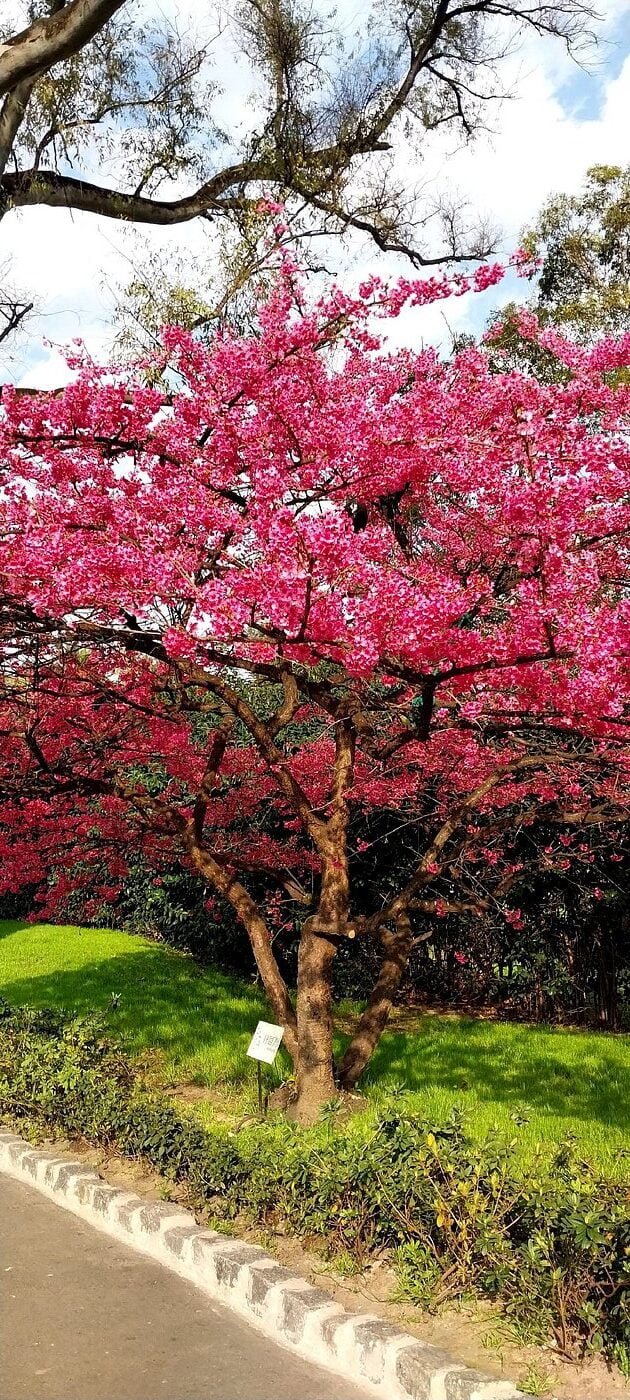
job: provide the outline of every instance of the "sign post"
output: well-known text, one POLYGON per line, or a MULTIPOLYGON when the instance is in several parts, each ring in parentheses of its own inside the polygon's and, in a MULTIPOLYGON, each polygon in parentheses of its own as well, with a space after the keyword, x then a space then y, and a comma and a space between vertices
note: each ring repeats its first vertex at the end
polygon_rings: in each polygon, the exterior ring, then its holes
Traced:
POLYGON ((262 1075, 262 1063, 272 1064, 284 1034, 283 1027, 270 1023, 260 1021, 257 1026, 247 1050, 247 1056, 256 1060, 257 1067, 258 1100, 260 1117, 264 1115, 262 1075))

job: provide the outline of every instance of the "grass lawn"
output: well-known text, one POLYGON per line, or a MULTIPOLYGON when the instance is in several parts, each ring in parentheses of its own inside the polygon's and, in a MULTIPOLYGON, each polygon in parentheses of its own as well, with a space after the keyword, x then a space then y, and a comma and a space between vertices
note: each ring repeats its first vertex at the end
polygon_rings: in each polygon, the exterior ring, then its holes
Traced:
MULTIPOLYGON (((630 1176, 630 1094, 630 1037, 511 1024, 454 1016, 406 1014, 384 1037, 362 1085, 371 1100, 388 1087, 401 1086, 408 1090, 410 1107, 435 1121, 443 1120, 455 1103, 469 1111, 471 1131, 480 1136, 493 1126, 519 1141, 525 1160, 537 1141, 550 1146, 571 1131, 585 1157, 616 1175, 630 1176)), ((132 1052, 157 1051, 161 1077, 166 1084, 193 1083, 225 1090, 238 1098, 254 1084, 253 1066, 244 1053, 259 1015, 269 1016, 259 990, 212 970, 200 970, 190 958, 155 943, 122 932, 0 921, 0 993, 11 1003, 68 1008, 79 1013, 105 1012, 110 1028, 132 1052)), ((210 1104, 199 1104, 201 1116, 209 1119, 215 1110, 210 1104)))

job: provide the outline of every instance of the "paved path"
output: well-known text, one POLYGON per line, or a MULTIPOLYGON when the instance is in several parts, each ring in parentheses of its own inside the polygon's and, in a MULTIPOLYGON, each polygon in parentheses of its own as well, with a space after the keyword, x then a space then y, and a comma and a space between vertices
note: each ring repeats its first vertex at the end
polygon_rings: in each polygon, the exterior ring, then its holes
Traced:
POLYGON ((0 1174, 0 1400, 308 1400, 365 1400, 364 1393, 270 1342, 232 1313, 212 1303, 195 1287, 144 1256, 105 1236, 30 1188, 0 1174))

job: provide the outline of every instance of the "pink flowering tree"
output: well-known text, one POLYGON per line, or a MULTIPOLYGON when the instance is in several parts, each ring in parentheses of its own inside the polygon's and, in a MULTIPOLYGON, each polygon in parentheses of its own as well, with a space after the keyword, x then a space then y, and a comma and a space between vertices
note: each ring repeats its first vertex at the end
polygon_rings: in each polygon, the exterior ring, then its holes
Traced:
POLYGON ((625 549, 628 524, 628 391, 616 374, 630 343, 605 342, 586 352, 527 322, 568 371, 547 386, 518 373, 491 374, 483 349, 467 350, 445 365, 433 350, 388 352, 377 333, 402 311, 499 280, 501 268, 482 267, 472 277, 385 286, 373 280, 352 297, 336 288, 309 305, 296 269, 285 262, 277 290, 261 311, 257 336, 222 335, 206 348, 175 328, 164 334, 165 391, 147 386, 147 375, 100 368, 79 356, 74 382, 60 393, 31 395, 5 389, 0 423, 1 511, 0 839, 4 890, 36 884, 44 911, 54 917, 77 888, 87 884, 95 904, 116 898, 132 862, 143 856, 158 871, 178 858, 230 906, 251 940, 260 975, 295 1067, 294 1116, 308 1122, 337 1091, 355 1086, 382 1032, 411 949, 445 914, 493 909, 519 923, 517 836, 525 828, 547 832, 540 861, 580 861, 582 825, 615 822, 623 815, 625 549), (380 949, 379 977, 340 1064, 333 1059, 331 1004, 334 961, 340 947, 364 940, 380 949), (372 817, 387 810, 415 835, 415 858, 369 907, 357 899, 353 876, 357 853, 369 848, 372 817), (300 930, 297 993, 286 988, 274 951, 276 937, 297 924, 300 930))

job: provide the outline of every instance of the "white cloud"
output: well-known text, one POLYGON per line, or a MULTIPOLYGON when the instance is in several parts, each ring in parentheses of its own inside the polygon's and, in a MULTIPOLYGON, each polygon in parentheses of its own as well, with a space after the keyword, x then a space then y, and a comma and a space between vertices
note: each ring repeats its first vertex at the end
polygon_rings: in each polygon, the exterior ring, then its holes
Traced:
POLYGON ((517 97, 502 106, 500 128, 495 137, 478 139, 473 150, 461 152, 451 160, 447 174, 447 183, 462 190, 472 202, 503 226, 508 246, 516 239, 522 227, 533 217, 543 201, 555 190, 571 190, 578 187, 588 166, 595 163, 626 163, 628 156, 628 132, 630 128, 630 55, 618 77, 607 84, 601 115, 595 119, 585 120, 567 113, 561 105, 549 75, 540 69, 529 73, 520 86, 517 97))

